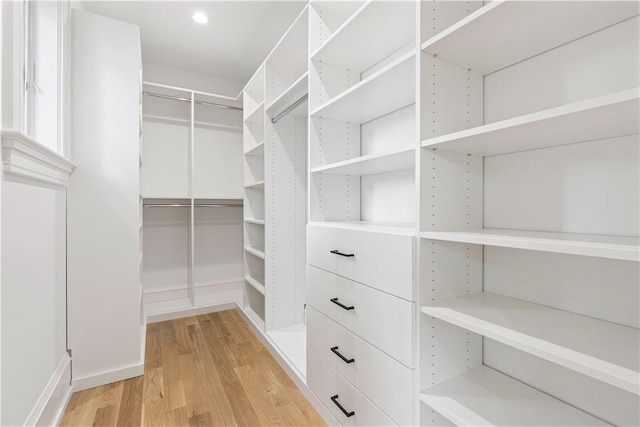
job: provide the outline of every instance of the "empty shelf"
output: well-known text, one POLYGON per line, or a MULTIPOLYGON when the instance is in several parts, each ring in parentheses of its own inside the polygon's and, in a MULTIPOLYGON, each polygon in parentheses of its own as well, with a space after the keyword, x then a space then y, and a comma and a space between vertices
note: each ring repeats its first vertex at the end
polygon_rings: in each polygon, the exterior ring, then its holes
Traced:
POLYGON ((354 175, 359 176, 370 175, 406 169, 413 169, 415 166, 415 148, 403 148, 403 149, 382 153, 371 154, 340 162, 318 167, 312 169, 310 173, 322 173, 344 175, 354 175))
POLYGON ((481 292, 461 297, 448 299, 436 304, 422 307, 422 312, 426 314, 487 337, 636 394, 640 394, 640 342, 638 329, 625 326, 487 292, 481 292))
POLYGON ((264 260, 265 258, 265 253, 262 251, 249 247, 245 247, 245 252, 249 253, 255 256, 264 260))
POLYGON ((596 140, 640 133, 638 117, 640 113, 639 89, 636 88, 619 92, 494 123, 425 140, 421 146, 468 154, 474 154, 487 156, 596 140))
POLYGON ((369 1, 355 12, 347 21, 343 23, 323 45, 311 55, 312 60, 317 60, 338 66, 362 72, 413 40, 415 36, 416 6, 413 2, 387 2, 369 1))
POLYGON ((257 182, 245 185, 244 187, 247 188, 264 188, 265 181, 259 181, 257 182))
POLYGON ((261 225, 265 225, 265 220, 251 219, 244 219, 244 222, 252 224, 261 225))
POLYGON ((260 121, 264 122, 264 108, 265 104, 263 100, 247 117, 244 121, 246 123, 250 123, 255 122, 259 123, 260 121))
POLYGON ((355 123, 364 123, 415 103, 415 53, 411 52, 402 56, 388 65, 322 105, 311 113, 312 116, 355 123))
POLYGON ((620 2, 612 6, 611 2, 593 1, 534 2, 506 1, 492 1, 422 44, 422 49, 426 52, 440 57, 480 75, 486 75, 506 67, 634 16, 640 12, 638 2, 620 2))
MULTIPOLYGON (((268 116, 271 117, 279 113, 301 98, 303 96, 308 93, 308 72, 306 72, 300 77, 268 106, 267 109, 268 116)), ((299 111, 299 115, 307 116, 307 110, 297 107, 295 111, 299 111)))
POLYGON ((636 237, 625 237, 563 233, 541 232, 517 230, 487 229, 445 232, 420 232, 420 237, 427 239, 476 244, 559 253, 634 261, 640 261, 640 239, 636 237))
POLYGON ((479 366, 422 392, 420 397, 422 401, 456 425, 461 426, 599 426, 608 424, 552 397, 496 371, 486 366, 479 366))
POLYGON ((411 223, 377 222, 379 221, 317 221, 315 222, 310 222, 309 225, 350 230, 376 232, 401 235, 410 236, 416 236, 415 224, 411 223))
POLYGON ((263 295, 265 294, 265 286, 256 280, 249 276, 245 276, 244 279, 246 282, 263 295))
POLYGON ((263 140, 256 145, 245 152, 244 153, 245 156, 250 156, 263 157, 264 155, 265 142, 263 140))

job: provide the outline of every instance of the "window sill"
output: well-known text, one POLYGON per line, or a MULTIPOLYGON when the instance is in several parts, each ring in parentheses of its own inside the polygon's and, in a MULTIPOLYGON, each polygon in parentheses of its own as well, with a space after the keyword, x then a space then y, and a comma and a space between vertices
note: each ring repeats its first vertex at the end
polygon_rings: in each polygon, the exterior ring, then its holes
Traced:
POLYGON ((43 146, 31 138, 15 130, 2 130, 1 134, 3 163, 3 171, 6 173, 51 184, 64 186, 68 185, 69 178, 75 167, 75 164, 51 150, 43 146))

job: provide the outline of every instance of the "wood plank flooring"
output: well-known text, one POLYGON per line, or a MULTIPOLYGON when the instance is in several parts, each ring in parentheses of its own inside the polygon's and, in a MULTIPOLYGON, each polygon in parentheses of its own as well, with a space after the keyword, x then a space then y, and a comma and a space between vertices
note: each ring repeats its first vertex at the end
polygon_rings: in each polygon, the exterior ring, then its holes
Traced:
POLYGON ((147 334, 144 376, 74 393, 62 420, 61 426, 325 426, 323 420, 254 334, 235 309, 147 325, 147 334))

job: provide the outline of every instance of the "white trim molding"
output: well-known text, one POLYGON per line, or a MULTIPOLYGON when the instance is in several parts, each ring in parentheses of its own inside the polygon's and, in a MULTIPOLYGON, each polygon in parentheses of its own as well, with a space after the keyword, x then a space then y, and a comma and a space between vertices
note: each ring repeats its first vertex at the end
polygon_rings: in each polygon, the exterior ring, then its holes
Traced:
POLYGON ((73 388, 71 385, 71 359, 67 353, 65 353, 59 364, 37 402, 25 423, 26 426, 51 426, 59 424, 73 392, 73 388))
POLYGON ((38 181, 56 185, 67 186, 71 174, 75 168, 75 164, 52 150, 42 145, 33 139, 16 130, 2 130, 1 135, 2 142, 3 168, 4 172, 27 178, 33 179, 38 181))
POLYGON ((88 376, 81 378, 74 378, 72 381, 74 392, 104 385, 119 381, 121 381, 140 376, 144 374, 144 362, 140 362, 133 365, 122 367, 88 376))

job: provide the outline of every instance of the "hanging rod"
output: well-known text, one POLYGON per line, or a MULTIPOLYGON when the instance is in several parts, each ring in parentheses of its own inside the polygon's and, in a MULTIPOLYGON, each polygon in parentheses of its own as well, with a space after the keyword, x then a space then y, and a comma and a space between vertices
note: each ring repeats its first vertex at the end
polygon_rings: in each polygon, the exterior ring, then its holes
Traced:
MULTIPOLYGON (((143 95, 146 95, 159 98, 175 100, 187 102, 191 102, 191 99, 187 98, 167 95, 155 93, 153 92, 143 91, 143 95)), ((237 110, 242 111, 244 108, 215 103, 204 101, 194 100, 194 103, 197 104, 205 105, 220 108, 237 110)))
POLYGON ((299 106, 301 104, 305 102, 308 98, 308 94, 305 94, 300 98, 284 110, 278 114, 271 118, 271 122, 275 124, 276 123, 282 118, 299 106))
MULTIPOLYGON (((213 208, 226 207, 242 207, 242 204, 194 204, 193 207, 209 207, 213 208)), ((144 207, 191 207, 191 204, 145 204, 144 207)))

